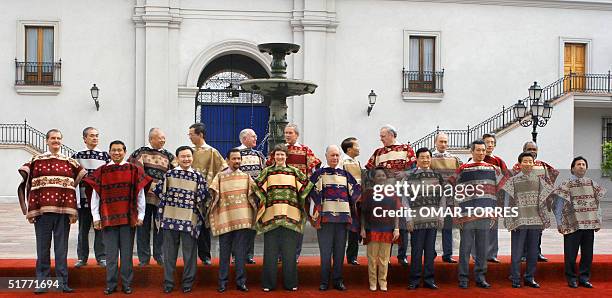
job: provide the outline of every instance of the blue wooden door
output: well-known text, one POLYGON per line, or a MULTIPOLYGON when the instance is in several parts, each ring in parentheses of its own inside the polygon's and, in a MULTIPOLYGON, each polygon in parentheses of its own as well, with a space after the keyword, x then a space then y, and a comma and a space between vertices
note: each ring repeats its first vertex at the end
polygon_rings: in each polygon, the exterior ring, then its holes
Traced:
MULTIPOLYGON (((202 105, 201 109, 201 121, 206 127, 207 132, 206 141, 208 144, 215 148, 225 157, 227 151, 240 145, 239 134, 242 129, 249 128, 253 129, 256 133, 258 137, 258 145, 262 142, 268 130, 269 110, 269 106, 257 105, 202 105)), ((263 149, 264 154, 268 154, 267 141, 263 149)))

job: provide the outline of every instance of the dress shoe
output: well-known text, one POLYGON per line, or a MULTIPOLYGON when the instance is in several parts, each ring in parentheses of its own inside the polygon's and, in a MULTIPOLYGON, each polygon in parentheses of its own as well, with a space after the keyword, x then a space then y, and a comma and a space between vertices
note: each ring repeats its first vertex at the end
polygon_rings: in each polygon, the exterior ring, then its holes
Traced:
POLYGON ((101 259, 103 260, 99 260, 97 263, 100 267, 105 268, 107 265, 107 263, 105 259, 101 259))
POLYGON ((593 288, 593 285, 588 281, 582 281, 578 284, 581 286, 587 288, 593 288))
POLYGON ((320 284, 319 289, 319 291, 327 291, 328 289, 328 285, 326 284, 320 284))
POLYGON ((491 285, 485 281, 481 281, 476 283, 477 287, 479 287, 485 289, 491 288, 491 285))
POLYGON ((354 260, 350 260, 348 263, 352 265, 360 265, 360 264, 355 258, 354 260))
POLYGON ((411 290, 416 290, 418 288, 418 284, 414 284, 410 283, 408 286, 408 289, 411 290))
POLYGON ((540 286, 535 280, 529 281, 525 280, 524 282, 525 286, 527 286, 533 288, 540 288, 540 286))
POLYGON ((149 262, 139 262, 138 266, 140 267, 144 267, 149 265, 149 262))
POLYGON ((575 281, 569 281, 568 283, 568 287, 573 288, 577 288, 578 286, 577 282, 575 281))
POLYGON ((457 261, 451 257, 445 257, 447 258, 443 258, 443 262, 450 263, 457 263, 457 261))
POLYGON ((192 290, 192 288, 190 287, 183 287, 182 292, 185 293, 190 293, 192 290))
POLYGON ((48 292, 48 289, 46 288, 37 288, 34 290, 34 294, 38 295, 43 294, 48 292))
POLYGON ((493 263, 501 263, 501 262, 498 258, 494 257, 489 259, 486 261, 493 263))
POLYGON ((262 291, 265 292, 269 292, 272 290, 269 288, 262 288, 262 291))
POLYGON ((172 292, 173 291, 173 287, 164 287, 163 292, 167 294, 172 292))
POLYGON ((334 287, 335 289, 341 291, 346 291, 347 289, 343 282, 341 281, 340 281, 336 283, 335 282, 334 287))
POLYGON ((248 292, 249 291, 246 285, 242 284, 243 285, 237 285, 237 290, 244 292, 248 292))
POLYGON ((424 287, 429 289, 436 290, 440 288, 433 282, 429 283, 430 282, 425 282, 424 285, 424 287))
POLYGON ((465 282, 459 282, 458 287, 462 289, 468 289, 468 283, 467 281, 465 282))
POLYGON ((116 292, 116 288, 107 288, 104 290, 104 294, 107 295, 109 295, 115 292, 116 292))
POLYGON ((521 288, 521 283, 518 281, 512 281, 512 288, 521 288))
POLYGON ((75 290, 71 288, 67 285, 63 285, 61 288, 62 292, 65 293, 73 293, 74 291, 75 290))
POLYGON ((405 267, 407 267, 409 264, 406 258, 398 258, 398 260, 399 264, 400 264, 405 267))
POLYGON ((226 290, 226 286, 224 285, 220 285, 217 289, 218 292, 221 293, 225 292, 226 290))
POLYGON ((539 253, 537 260, 539 262, 548 262, 548 257, 547 259, 544 255, 540 254, 539 253))
POLYGON ((204 265, 211 265, 212 263, 210 258, 206 258, 202 261, 204 265))
POLYGON ((247 264, 256 264, 255 260, 251 257, 252 258, 248 258, 247 260, 247 264))
POLYGON ((159 258, 157 259, 155 259, 155 260, 157 264, 157 265, 162 266, 163 266, 163 259, 159 258))
POLYGON ((127 286, 122 288, 122 292, 125 294, 129 294, 128 295, 133 293, 133 291, 131 287, 127 286))
POLYGON ((87 265, 87 262, 82 260, 78 260, 75 264, 75 268, 79 268, 87 265))

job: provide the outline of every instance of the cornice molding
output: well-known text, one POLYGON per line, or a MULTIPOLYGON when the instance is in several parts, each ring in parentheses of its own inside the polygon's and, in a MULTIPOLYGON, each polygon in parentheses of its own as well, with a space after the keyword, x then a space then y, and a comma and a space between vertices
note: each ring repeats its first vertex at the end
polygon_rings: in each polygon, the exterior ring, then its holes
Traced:
POLYGON ((437 3, 472 4, 479 5, 515 6, 520 7, 552 8, 565 9, 599 10, 612 11, 612 0, 391 0, 395 1, 424 2, 437 3))

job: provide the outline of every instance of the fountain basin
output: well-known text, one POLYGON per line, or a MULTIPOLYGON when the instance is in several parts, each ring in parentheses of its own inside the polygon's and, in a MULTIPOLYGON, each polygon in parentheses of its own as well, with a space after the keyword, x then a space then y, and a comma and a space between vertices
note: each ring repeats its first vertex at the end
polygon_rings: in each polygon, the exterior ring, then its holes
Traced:
POLYGON ((297 96, 307 94, 313 94, 318 86, 317 84, 308 81, 282 78, 271 78, 269 79, 255 79, 245 80, 239 83, 242 89, 263 95, 263 96, 280 97, 284 98, 293 96, 297 96))

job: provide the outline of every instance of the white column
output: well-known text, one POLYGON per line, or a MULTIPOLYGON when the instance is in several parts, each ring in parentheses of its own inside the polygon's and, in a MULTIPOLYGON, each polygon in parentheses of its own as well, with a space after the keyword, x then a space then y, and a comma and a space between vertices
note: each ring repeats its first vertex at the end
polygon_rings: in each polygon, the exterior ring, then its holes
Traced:
POLYGON ((178 130, 175 126, 179 117, 178 112, 178 95, 176 87, 178 83, 178 39, 181 20, 178 7, 178 0, 137 0, 133 19, 136 27, 136 70, 135 113, 134 117, 135 125, 135 134, 134 146, 138 147, 146 144, 148 130, 153 127, 159 127, 166 131, 168 145, 171 150, 178 141, 178 130))
POLYGON ((337 23, 335 19, 335 0, 295 0, 294 5, 294 13, 291 23, 294 30, 294 42, 302 46, 300 53, 294 57, 294 75, 297 79, 301 71, 303 75, 299 78, 317 83, 318 87, 314 94, 304 96, 294 99, 292 113, 293 118, 301 127, 301 141, 305 144, 311 146, 317 156, 322 156, 325 147, 329 141, 333 128, 332 114, 329 108, 332 98, 328 93, 328 82, 329 68, 334 68, 330 60, 330 50, 335 46, 328 44, 336 39, 328 37, 334 34, 337 23))

